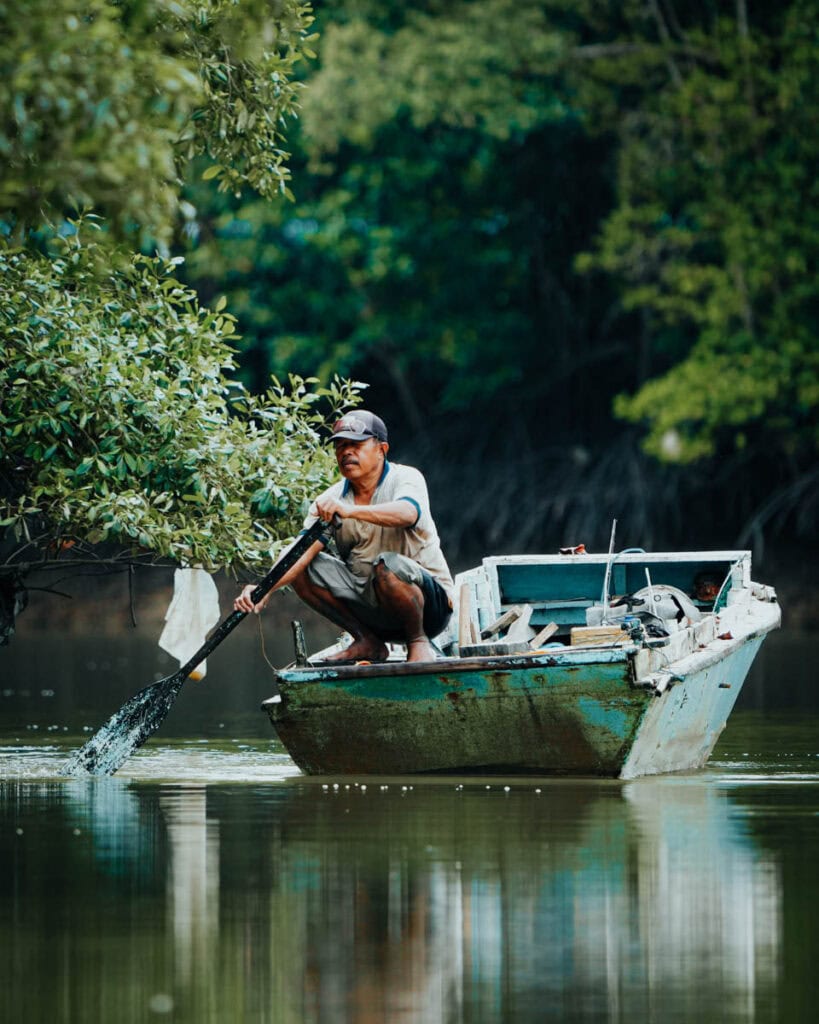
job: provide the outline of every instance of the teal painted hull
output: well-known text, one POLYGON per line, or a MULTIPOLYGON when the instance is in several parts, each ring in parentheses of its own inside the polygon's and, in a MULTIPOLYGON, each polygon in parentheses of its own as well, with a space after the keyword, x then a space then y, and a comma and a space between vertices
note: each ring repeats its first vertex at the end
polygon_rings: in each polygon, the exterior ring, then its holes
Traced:
POLYGON ((424 666, 426 671, 407 674, 408 665, 387 675, 383 667, 285 671, 279 674, 280 700, 264 704, 281 739, 300 768, 310 774, 394 774, 434 772, 619 775, 653 697, 646 689, 633 687, 628 660, 621 654, 607 663, 561 665, 541 663, 521 667, 520 659, 474 659, 481 664, 471 666, 467 659, 447 663, 445 672, 435 666, 424 666))
POLYGON ((781 614, 773 589, 751 582, 749 552, 625 553, 612 558, 600 555, 485 558, 480 568, 458 576, 464 591, 472 590, 482 631, 517 602, 525 602, 532 642, 543 623, 553 623, 560 641, 522 653, 443 658, 433 663, 413 664, 398 660, 375 664, 290 667, 278 673, 279 694, 262 705, 295 763, 306 773, 388 775, 415 773, 463 773, 602 776, 626 778, 699 768, 706 763, 724 727, 764 636, 779 625, 781 614), (642 600, 637 588, 650 578, 651 618, 665 625, 657 636, 641 624, 595 644, 593 613, 606 611, 595 598, 610 577, 617 592, 642 600), (707 592, 699 588, 702 575, 720 585, 707 592))

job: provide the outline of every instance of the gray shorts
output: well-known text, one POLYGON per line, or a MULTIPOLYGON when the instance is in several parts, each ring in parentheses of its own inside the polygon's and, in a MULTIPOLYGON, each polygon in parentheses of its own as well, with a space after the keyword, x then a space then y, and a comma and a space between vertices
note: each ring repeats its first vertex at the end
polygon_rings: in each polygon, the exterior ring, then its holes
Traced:
MULTIPOLYGON (((308 577, 313 583, 326 589, 349 606, 360 621, 386 640, 402 640, 400 624, 393 615, 379 605, 371 577, 361 577, 353 573, 342 560, 325 552, 319 552, 308 567, 308 577)), ((435 637, 446 627, 452 612, 448 596, 441 585, 415 561, 396 552, 386 551, 377 556, 374 564, 383 561, 387 569, 405 582, 417 585, 424 594, 424 630, 427 636, 435 637)))

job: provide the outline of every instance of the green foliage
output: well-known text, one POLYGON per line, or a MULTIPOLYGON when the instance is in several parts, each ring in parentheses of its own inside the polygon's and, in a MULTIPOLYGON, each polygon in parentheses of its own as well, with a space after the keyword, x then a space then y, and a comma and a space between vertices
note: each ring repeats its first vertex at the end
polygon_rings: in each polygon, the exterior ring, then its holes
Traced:
POLYGON ((299 131, 291 137, 301 187, 296 205, 274 207, 254 201, 212 203, 198 190, 189 196, 201 213, 199 241, 187 259, 186 272, 206 296, 225 289, 241 326, 246 355, 242 366, 256 382, 286 366, 321 376, 340 371, 373 381, 419 437, 434 418, 470 409, 480 416, 494 400, 510 400, 534 414, 548 393, 557 420, 568 417, 578 364, 588 368, 612 355, 611 339, 597 334, 594 307, 611 301, 605 287, 593 292, 573 272, 570 255, 588 245, 610 194, 601 170, 608 144, 588 138, 558 89, 558 39, 539 3, 490 0, 481 3, 404 5, 347 3, 324 17, 319 65, 306 92, 299 131))
POLYGON ((651 330, 666 340, 665 372, 616 404, 620 416, 648 425, 647 449, 663 460, 688 462, 754 444, 795 462, 814 460, 819 446, 819 427, 812 412, 819 397, 819 348, 816 343, 818 290, 813 269, 819 249, 819 218, 814 168, 819 162, 819 144, 814 127, 819 104, 819 31, 815 2, 796 0, 773 23, 747 26, 728 17, 678 31, 689 48, 679 56, 668 46, 663 54, 673 69, 661 87, 639 91, 638 102, 620 120, 621 141, 617 205, 604 223, 596 250, 577 261, 581 269, 598 268, 619 278, 624 309, 638 309, 650 317, 651 330))
POLYGON ((212 568, 256 564, 298 528, 308 499, 327 483, 336 467, 322 440, 323 417, 357 401, 354 387, 336 380, 323 388, 294 375, 255 398, 231 380, 237 334, 223 296, 210 311, 174 275, 176 263, 126 252, 122 243, 147 251, 167 251, 181 224, 196 212, 182 197, 182 177, 190 165, 212 189, 230 192, 252 187, 263 200, 291 195, 283 132, 303 86, 294 76, 299 59, 314 56, 311 6, 301 0, 90 0, 80 8, 70 0, 32 0, 24 8, 0 0, 0 232, 7 242, 0 252, 4 297, 0 320, 0 574, 16 576, 27 567, 111 557, 167 560, 212 568), (95 245, 84 244, 89 224, 100 227, 95 245), (79 226, 68 217, 82 210, 79 226))
POLYGON ((484 0, 478 2, 451 1, 407 6, 387 3, 369 5, 345 4, 347 17, 326 22, 322 30, 321 68, 313 78, 304 105, 306 147, 316 161, 349 143, 369 150, 379 138, 382 128, 401 116, 412 129, 422 131, 432 126, 480 131, 483 135, 502 140, 524 135, 541 124, 560 119, 567 111, 552 85, 564 44, 542 4, 531 0, 484 0), (391 10, 394 17, 379 25, 376 10, 391 10))
POLYGON ((233 366, 234 318, 222 309, 207 311, 173 276, 174 264, 140 256, 112 272, 105 269, 106 254, 97 247, 73 244, 56 260, 16 251, 0 251, 5 300, 0 315, 5 350, 0 369, 0 526, 5 527, 8 566, 77 544, 75 556, 87 546, 106 543, 115 554, 162 556, 178 563, 212 568, 260 563, 278 543, 298 530, 309 499, 332 479, 336 464, 323 433, 322 406, 329 415, 358 401, 353 388, 337 381, 325 389, 295 377, 255 398, 225 375, 233 366))
POLYGON ((311 54, 311 6, 297 0, 90 0, 80 7, 72 0, 27 0, 24 12, 17 3, 0 1, 0 220, 19 243, 49 222, 58 228, 67 211, 92 209, 107 216, 109 233, 147 247, 169 244, 179 213, 180 178, 185 162, 200 154, 211 160, 205 174, 218 180, 220 188, 236 190, 246 183, 266 197, 287 193, 288 155, 282 148, 284 120, 294 112, 300 84, 292 78, 296 61, 311 54))

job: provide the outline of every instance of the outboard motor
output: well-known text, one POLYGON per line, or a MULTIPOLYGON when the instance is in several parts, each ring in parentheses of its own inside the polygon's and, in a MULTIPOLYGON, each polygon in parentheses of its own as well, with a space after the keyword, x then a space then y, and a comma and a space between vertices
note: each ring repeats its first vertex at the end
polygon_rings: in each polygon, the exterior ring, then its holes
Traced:
MULTIPOLYGON (((666 635, 685 628, 701 619, 701 614, 688 596, 681 589, 665 584, 656 584, 612 601, 607 610, 608 624, 617 625, 628 616, 636 616, 645 626, 648 633, 655 636, 666 635)), ((603 605, 594 605, 586 610, 586 625, 595 626, 602 623, 603 605)))

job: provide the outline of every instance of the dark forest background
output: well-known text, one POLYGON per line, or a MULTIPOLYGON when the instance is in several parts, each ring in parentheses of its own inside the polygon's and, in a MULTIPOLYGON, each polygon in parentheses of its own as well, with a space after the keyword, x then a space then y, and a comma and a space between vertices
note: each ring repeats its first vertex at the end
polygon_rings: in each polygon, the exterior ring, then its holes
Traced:
POLYGON ((258 391, 270 374, 347 375, 369 383, 364 401, 388 420, 395 458, 424 467, 450 557, 456 562, 499 550, 547 550, 572 542, 605 549, 613 517, 623 546, 693 546, 799 547, 814 544, 819 504, 817 295, 819 58, 817 4, 804 0, 778 5, 738 2, 564 2, 343 0, 315 5, 321 38, 298 124, 289 133, 296 201, 278 204, 191 187, 185 273, 206 301, 224 293, 239 322, 242 377, 258 391))

